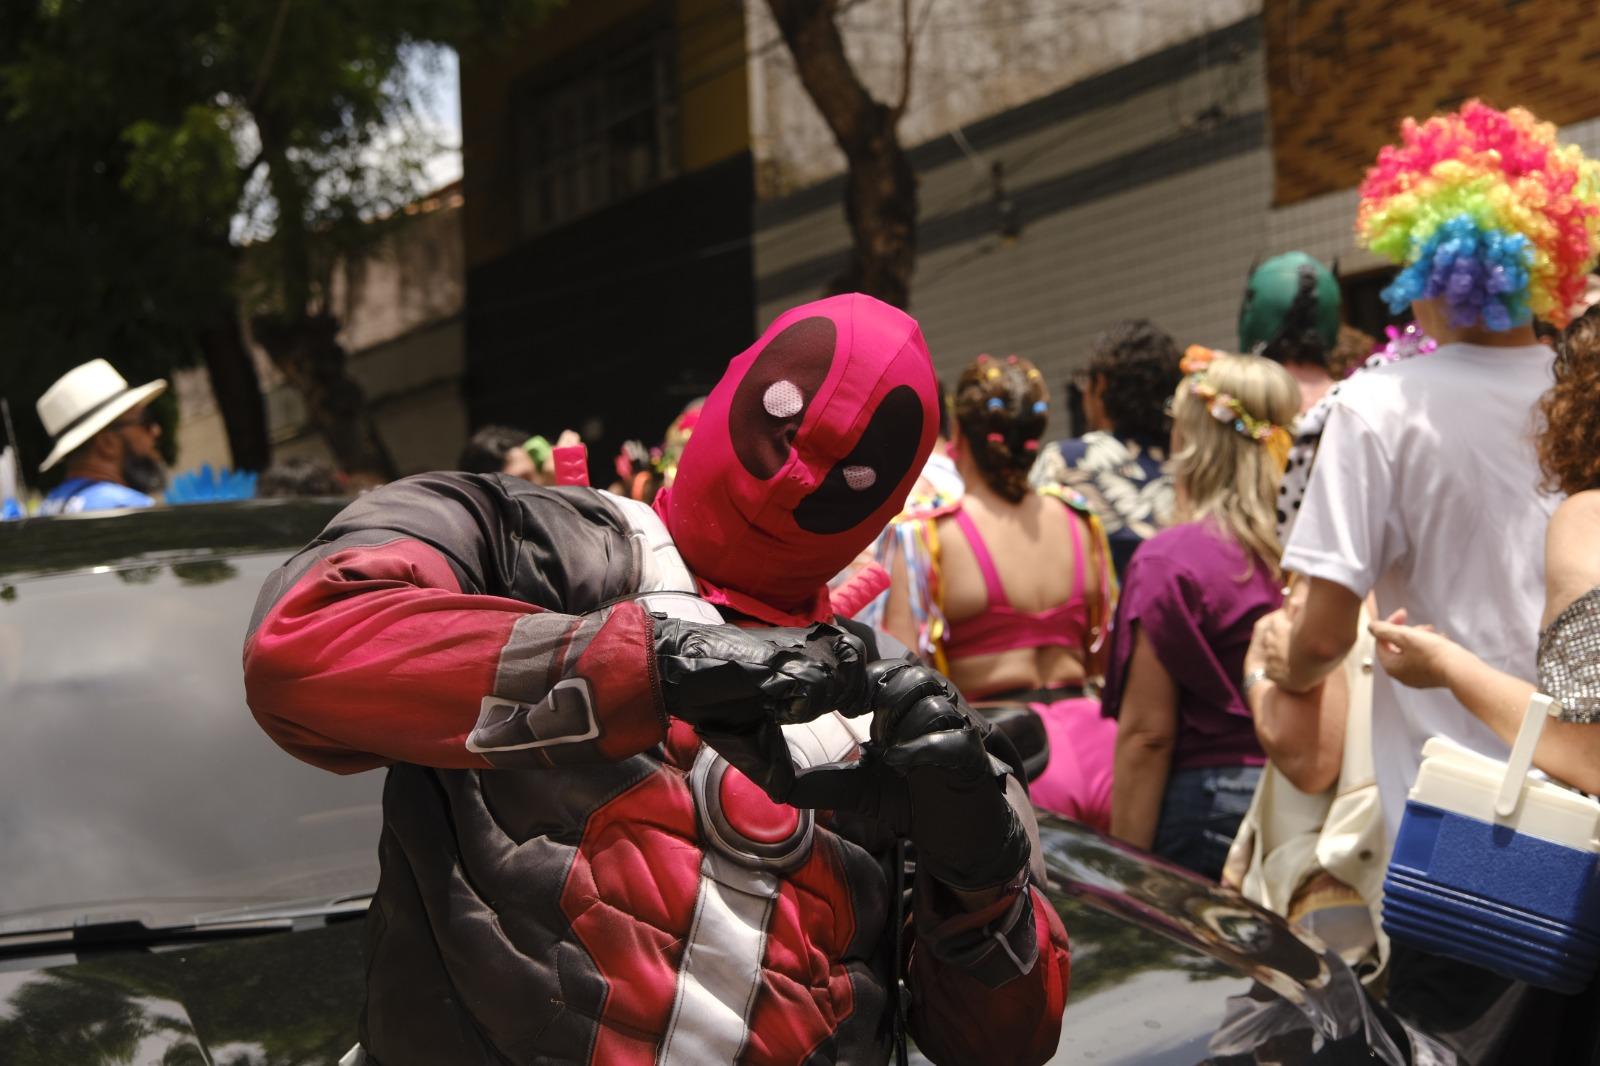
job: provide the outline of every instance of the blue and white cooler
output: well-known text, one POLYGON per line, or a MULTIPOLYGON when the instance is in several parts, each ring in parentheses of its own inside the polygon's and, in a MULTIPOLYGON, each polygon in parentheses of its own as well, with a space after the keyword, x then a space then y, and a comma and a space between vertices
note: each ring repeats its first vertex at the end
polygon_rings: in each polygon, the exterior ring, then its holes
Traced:
POLYGON ((1600 963, 1600 801, 1528 772, 1544 722, 1560 709, 1547 695, 1534 695, 1507 763, 1470 751, 1440 737, 1428 740, 1416 783, 1410 792, 1384 885, 1383 926, 1391 939, 1425 951, 1461 960, 1537 986, 1569 994, 1583 988, 1600 963))

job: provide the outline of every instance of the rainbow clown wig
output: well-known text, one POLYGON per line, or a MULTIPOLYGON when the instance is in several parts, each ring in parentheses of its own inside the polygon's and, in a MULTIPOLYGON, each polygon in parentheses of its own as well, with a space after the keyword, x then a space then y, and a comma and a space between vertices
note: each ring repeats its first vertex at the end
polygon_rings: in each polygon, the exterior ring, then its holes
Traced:
POLYGON ((1503 113, 1472 99, 1456 113, 1402 124, 1400 145, 1384 146, 1361 186, 1357 230, 1365 246, 1405 267, 1382 295, 1396 314, 1414 300, 1440 299, 1452 325, 1503 331, 1527 322, 1534 314, 1560 327, 1585 289, 1585 276, 1595 262, 1597 229, 1600 225, 1600 165, 1585 158, 1577 147, 1557 145, 1554 127, 1517 107, 1503 113))

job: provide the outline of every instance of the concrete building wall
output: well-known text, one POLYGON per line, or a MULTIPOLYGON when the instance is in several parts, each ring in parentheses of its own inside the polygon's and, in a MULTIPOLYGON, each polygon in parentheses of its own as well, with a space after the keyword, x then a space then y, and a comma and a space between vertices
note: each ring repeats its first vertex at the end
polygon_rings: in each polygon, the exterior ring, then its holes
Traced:
POLYGON ((1270 161, 1265 150, 1256 149, 1047 216, 1027 228, 1018 242, 954 245, 922 258, 913 312, 922 323, 941 374, 952 380, 960 367, 980 353, 1025 355, 1039 365, 1057 398, 1070 372, 1085 363, 1094 337, 1117 319, 1151 317, 1183 344, 1234 347, 1240 293, 1252 259, 1262 253, 1270 161))
MULTIPOLYGON (((359 262, 348 264, 335 276, 333 304, 343 326, 338 337, 348 353, 348 371, 362 389, 400 474, 453 467, 468 429, 460 385, 465 361, 463 314, 465 287, 461 228, 462 198, 459 186, 451 186, 416 204, 382 244, 359 262)), ((177 470, 190 470, 206 462, 217 468, 232 466, 225 429, 203 368, 175 374, 181 416, 177 470)), ((302 399, 259 347, 252 350, 260 378, 275 457, 306 456, 332 462, 322 438, 308 428, 302 399)))
MULTIPOLYGON (((910 308, 922 324, 940 373, 950 376, 979 352, 1024 354, 1039 364, 1056 394, 1102 328, 1123 317, 1149 316, 1185 343, 1235 347, 1239 298, 1252 261, 1295 248, 1337 265, 1347 279, 1388 265, 1355 245, 1356 191, 1352 186, 1274 208, 1274 130, 1285 121, 1268 107, 1290 107, 1291 95, 1268 89, 1267 49, 1260 19, 1251 18, 1099 74, 974 123, 963 130, 964 145, 948 135, 917 143, 910 153, 920 178, 919 252, 910 308), (997 197, 989 168, 998 162, 1004 171, 1003 197, 997 197), (1021 232, 1006 236, 1007 217, 1021 232)), ((757 204, 758 323, 763 326, 789 305, 816 297, 843 262, 848 243, 838 177, 757 204)), ((1600 155, 1600 118, 1563 126, 1562 138, 1600 155)), ((1485 76, 1498 85, 1505 71, 1487 70, 1485 76)))
MULTIPOLYGON (((1259 12, 1262 0, 1142 0, 1134 4, 1101 0, 987 0, 978 4, 956 0, 923 0, 912 5, 915 54, 910 102, 900 128, 904 144, 922 143, 1178 43, 1190 40, 1259 12)), ((781 197, 843 171, 843 157, 799 82, 765 0, 744 0, 749 60, 751 144, 756 163, 758 197, 781 197)), ((902 5, 896 0, 842 0, 838 21, 847 52, 867 87, 880 100, 893 103, 900 93, 902 62, 902 5)))
MULTIPOLYGON (((1092 337, 1119 317, 1150 316, 1185 343, 1233 346, 1240 292, 1252 260, 1273 250, 1268 233, 1271 165, 1267 136, 1264 66, 1258 24, 1252 18, 1101 74, 974 124, 964 134, 966 148, 947 136, 925 142, 911 151, 920 176, 919 254, 910 309, 922 323, 940 372, 949 375, 980 352, 1023 354, 1038 363, 1057 394, 1070 370, 1083 363, 1092 337), (1021 230, 1008 238, 990 174, 995 163, 1002 165, 1009 217, 1021 230)), ((836 181, 757 206, 758 319, 763 325, 787 306, 815 296, 843 258, 848 241, 836 181)))

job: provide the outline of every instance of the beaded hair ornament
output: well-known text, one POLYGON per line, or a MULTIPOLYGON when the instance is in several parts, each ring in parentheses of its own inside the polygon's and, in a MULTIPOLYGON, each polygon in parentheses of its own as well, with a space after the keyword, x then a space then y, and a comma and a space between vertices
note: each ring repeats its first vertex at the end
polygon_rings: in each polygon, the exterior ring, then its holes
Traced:
POLYGON ((1179 367, 1187 376, 1181 387, 1202 401, 1208 413, 1217 421, 1229 426, 1237 433, 1263 445, 1281 472, 1286 465, 1293 438, 1285 428, 1250 413, 1239 399, 1218 389, 1207 380, 1205 371, 1217 356, 1217 351, 1192 344, 1185 353, 1179 367))
POLYGON ((1471 99, 1456 113, 1401 124, 1401 144, 1383 147, 1361 186, 1356 229, 1364 245, 1404 267, 1382 296, 1396 314, 1415 300, 1441 299, 1453 326, 1505 331, 1538 316, 1560 327, 1567 322, 1596 258, 1596 239, 1600 226, 1600 165, 1586 158, 1576 146, 1558 144, 1554 127, 1519 107, 1503 112, 1471 99))
MULTIPOLYGON (((992 382, 1000 378, 1002 371, 996 360, 988 354, 980 354, 975 361, 982 369, 982 381, 992 382)), ((1003 413, 1007 407, 1005 400, 999 397, 989 397, 985 405, 986 410, 992 413, 1003 413)), ((1020 441, 1023 450, 1032 453, 1038 451, 1040 444, 1037 436, 1020 441)), ((1024 374, 1031 385, 1042 381, 1042 376, 1036 367, 1029 366, 1024 374)), ((1048 411, 1048 402, 1042 400, 1032 403, 1031 412, 1035 415, 1045 415, 1048 411)), ((991 431, 987 436, 989 443, 998 444, 1006 442, 1005 434, 991 431)), ((1006 366, 1019 367, 1019 358, 1014 354, 1006 357, 1006 366)))

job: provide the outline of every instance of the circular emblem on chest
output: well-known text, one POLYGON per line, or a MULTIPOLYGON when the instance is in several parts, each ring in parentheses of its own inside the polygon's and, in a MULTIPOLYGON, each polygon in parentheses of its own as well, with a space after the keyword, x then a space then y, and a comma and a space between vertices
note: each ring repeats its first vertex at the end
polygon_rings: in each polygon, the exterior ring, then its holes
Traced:
POLYGON ((804 862, 810 851, 814 821, 812 812, 772 801, 761 788, 709 747, 701 747, 691 770, 690 784, 701 834, 707 846, 742 864, 760 869, 789 870, 804 862))
POLYGON ((794 837, 800 825, 800 811, 793 807, 773 801, 753 782, 737 769, 729 766, 722 775, 718 791, 719 807, 730 828, 745 838, 761 844, 779 844, 794 837))

